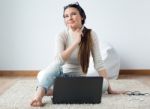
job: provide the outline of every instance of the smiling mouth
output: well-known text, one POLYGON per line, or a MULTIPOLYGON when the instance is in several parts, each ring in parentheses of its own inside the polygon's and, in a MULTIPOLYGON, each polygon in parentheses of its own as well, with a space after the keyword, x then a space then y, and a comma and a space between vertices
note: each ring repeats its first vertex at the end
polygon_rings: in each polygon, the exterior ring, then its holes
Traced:
POLYGON ((76 22, 72 21, 70 22, 68 22, 68 24, 72 24, 76 22))
POLYGON ((74 24, 74 22, 70 23, 67 24, 74 24))

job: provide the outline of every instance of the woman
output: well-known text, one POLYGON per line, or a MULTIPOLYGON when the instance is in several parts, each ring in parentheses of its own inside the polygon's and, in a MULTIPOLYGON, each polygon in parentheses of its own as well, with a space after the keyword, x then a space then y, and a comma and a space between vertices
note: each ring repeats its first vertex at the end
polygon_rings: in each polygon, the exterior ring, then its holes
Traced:
POLYGON ((85 12, 84 11, 77 2, 76 4, 70 4, 65 7, 64 6, 64 11, 63 15, 65 24, 66 24, 67 30, 59 34, 57 40, 57 45, 58 43, 57 50, 57 54, 55 59, 52 64, 45 69, 40 72, 39 73, 37 77, 38 81, 38 87, 35 96, 31 102, 31 106, 43 106, 42 99, 45 96, 50 96, 54 93, 53 92, 50 88, 53 84, 56 77, 60 76, 64 73, 68 75, 75 76, 82 76, 86 75, 87 71, 88 71, 90 54, 92 54, 93 59, 95 68, 99 74, 99 75, 105 77, 103 86, 104 84, 103 92, 108 91, 109 94, 115 94, 120 93, 122 92, 114 91, 112 90, 110 85, 108 81, 107 80, 107 72, 103 65, 103 62, 101 58, 97 37, 94 31, 85 27, 84 25, 86 18, 85 12), (62 68, 63 65, 63 70, 62 68))

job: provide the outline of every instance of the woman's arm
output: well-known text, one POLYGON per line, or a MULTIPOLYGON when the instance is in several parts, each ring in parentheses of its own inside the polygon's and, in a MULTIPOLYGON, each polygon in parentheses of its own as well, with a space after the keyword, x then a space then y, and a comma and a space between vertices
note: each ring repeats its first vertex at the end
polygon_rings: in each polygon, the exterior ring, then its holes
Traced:
POLYGON ((75 42, 73 43, 65 50, 61 52, 61 56, 64 61, 66 61, 70 56, 74 49, 77 47, 78 43, 75 42))
POLYGON ((111 95, 112 90, 109 82, 107 76, 108 78, 106 69, 103 69, 98 72, 99 74, 99 76, 101 76, 107 80, 108 82, 108 93, 110 93, 111 95))
POLYGON ((108 82, 108 94, 122 94, 126 92, 127 91, 120 91, 112 90, 111 86, 107 77, 108 77, 107 74, 108 74, 106 69, 103 69, 98 72, 100 76, 104 77, 108 82))
POLYGON ((92 49, 92 53, 94 64, 95 69, 96 69, 100 76, 104 77, 108 82, 108 93, 111 94, 116 94, 125 93, 122 91, 118 91, 112 90, 111 86, 109 82, 108 78, 107 74, 108 75, 107 71, 104 67, 104 65, 101 55, 99 45, 99 41, 97 36, 95 32, 92 31, 92 35, 91 33, 93 40, 93 44, 94 44, 92 49))
POLYGON ((61 52, 61 55, 64 61, 66 61, 70 56, 73 51, 79 44, 81 40, 81 38, 82 30, 80 29, 76 29, 78 30, 72 31, 72 35, 71 38, 72 36, 74 40, 72 44, 65 50, 61 52))

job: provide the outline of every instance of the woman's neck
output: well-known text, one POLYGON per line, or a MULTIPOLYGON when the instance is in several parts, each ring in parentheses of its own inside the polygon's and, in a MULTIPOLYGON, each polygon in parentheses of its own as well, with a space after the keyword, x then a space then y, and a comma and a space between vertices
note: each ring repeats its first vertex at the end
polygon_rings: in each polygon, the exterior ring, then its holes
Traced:
POLYGON ((83 26, 82 25, 79 27, 70 28, 72 32, 73 30, 73 32, 76 31, 78 29, 82 29, 83 26))

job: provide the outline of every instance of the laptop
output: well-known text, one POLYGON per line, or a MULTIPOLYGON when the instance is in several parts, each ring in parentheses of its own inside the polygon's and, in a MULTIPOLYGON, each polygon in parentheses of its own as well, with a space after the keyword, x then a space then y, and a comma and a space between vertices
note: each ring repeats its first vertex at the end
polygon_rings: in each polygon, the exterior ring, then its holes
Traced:
POLYGON ((52 103, 55 104, 83 104, 81 103, 94 104, 101 103, 102 90, 103 78, 104 77, 84 77, 80 76, 82 77, 57 77, 55 80, 54 86, 53 93, 52 103))

